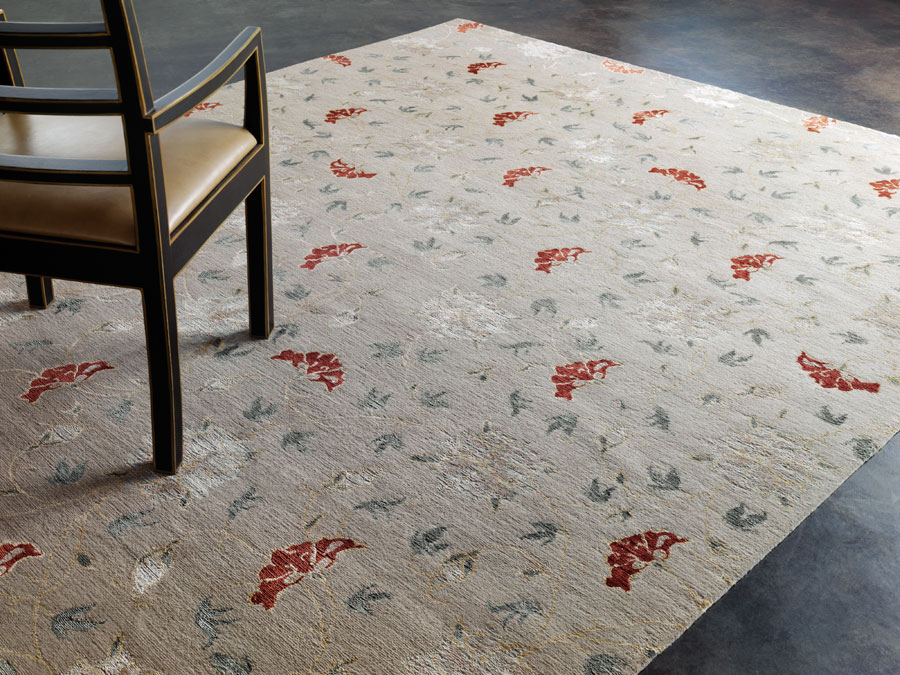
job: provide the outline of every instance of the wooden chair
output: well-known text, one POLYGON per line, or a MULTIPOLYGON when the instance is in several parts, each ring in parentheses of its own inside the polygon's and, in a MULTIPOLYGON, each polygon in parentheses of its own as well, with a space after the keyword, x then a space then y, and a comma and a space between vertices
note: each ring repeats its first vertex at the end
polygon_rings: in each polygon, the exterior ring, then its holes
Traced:
POLYGON ((32 307, 45 308, 53 298, 52 277, 141 289, 150 381, 154 470, 165 473, 176 473, 182 459, 182 405, 173 279, 232 211, 245 200, 248 267, 250 334, 267 339, 273 324, 269 157, 265 72, 260 28, 246 28, 221 54, 196 75, 161 98, 153 100, 132 0, 102 0, 103 23, 9 23, 0 9, 0 112, 0 196, 0 271, 26 275, 28 299, 32 307), (109 49, 118 83, 117 89, 49 89, 24 86, 15 48, 109 49), (244 126, 184 116, 243 69, 245 83, 244 126))

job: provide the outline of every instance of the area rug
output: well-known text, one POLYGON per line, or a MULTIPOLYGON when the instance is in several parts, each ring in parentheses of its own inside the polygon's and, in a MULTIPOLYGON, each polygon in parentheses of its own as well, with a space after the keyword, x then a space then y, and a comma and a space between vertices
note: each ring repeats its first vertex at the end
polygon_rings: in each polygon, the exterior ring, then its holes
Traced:
MULTIPOLYGON (((242 213, 235 214, 177 280, 187 443, 185 464, 174 478, 148 470, 149 422, 144 338, 137 292, 60 282, 50 310, 29 311, 21 277, 0 276, 0 673, 262 673, 454 675, 634 674, 682 632, 900 428, 900 138, 461 19, 412 34, 280 70, 268 75, 273 152, 277 328, 267 343, 248 338, 242 213)), ((239 120, 242 90, 237 84, 189 114, 239 120)))

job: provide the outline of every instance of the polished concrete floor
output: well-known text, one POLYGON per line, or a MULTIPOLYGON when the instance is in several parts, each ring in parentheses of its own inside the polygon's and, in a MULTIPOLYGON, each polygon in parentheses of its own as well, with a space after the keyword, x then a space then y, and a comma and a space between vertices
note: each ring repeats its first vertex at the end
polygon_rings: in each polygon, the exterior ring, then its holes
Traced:
MULTIPOLYGON (((269 70, 395 36, 458 17, 473 20, 900 135, 900 2, 889 0, 409 0, 333 0, 315 3, 293 0, 135 0, 157 97, 199 69, 245 25, 262 25, 269 70)), ((645 675, 681 674, 700 675, 894 675, 900 671, 900 438, 896 437, 645 670, 645 675)), ((112 79, 100 54, 21 54, 26 78, 31 85, 112 86, 112 79)), ((92 20, 100 15, 95 0, 8 0, 2 5, 12 20, 92 20)))

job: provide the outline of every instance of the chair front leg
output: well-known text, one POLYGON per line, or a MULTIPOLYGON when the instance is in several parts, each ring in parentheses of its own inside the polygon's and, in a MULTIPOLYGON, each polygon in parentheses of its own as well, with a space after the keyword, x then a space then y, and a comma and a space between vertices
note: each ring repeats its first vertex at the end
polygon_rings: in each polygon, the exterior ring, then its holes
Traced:
POLYGON ((150 385, 153 453, 153 467, 156 472, 171 474, 176 472, 182 460, 183 450, 182 402, 174 289, 172 278, 167 278, 157 285, 143 288, 142 293, 150 385))
POLYGON ((54 299, 52 281, 51 277, 32 276, 26 276, 26 286, 29 305, 34 308, 41 309, 45 309, 54 299))
POLYGON ((251 336, 264 339, 268 338, 273 328, 274 321, 271 213, 270 204, 269 177, 268 172, 245 201, 248 272, 248 287, 251 336))

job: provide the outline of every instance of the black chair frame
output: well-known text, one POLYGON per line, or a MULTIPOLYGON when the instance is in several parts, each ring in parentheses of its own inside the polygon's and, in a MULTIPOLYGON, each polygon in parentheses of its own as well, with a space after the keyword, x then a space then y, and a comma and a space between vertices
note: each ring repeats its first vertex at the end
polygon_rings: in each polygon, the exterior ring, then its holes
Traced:
POLYGON ((272 259, 268 125, 264 61, 260 28, 246 28, 227 48, 195 76, 162 97, 153 100, 132 0, 102 0, 103 23, 9 23, 0 9, 0 111, 65 115, 120 115, 123 121, 127 156, 126 160, 64 159, 0 154, 0 180, 83 185, 126 185, 131 187, 136 227, 134 247, 34 236, 4 230, 0 215, 0 271, 26 275, 27 296, 32 307, 45 308, 53 299, 52 278, 140 289, 142 297, 150 387, 154 470, 164 473, 176 473, 183 455, 182 404, 175 305, 174 278, 235 208, 245 201, 250 332, 253 337, 268 338, 273 326, 272 259), (181 224, 169 232, 159 132, 197 106, 243 70, 245 87, 244 125, 258 143, 181 224), (15 48, 108 49, 111 55, 119 89, 54 89, 25 87, 15 48))

